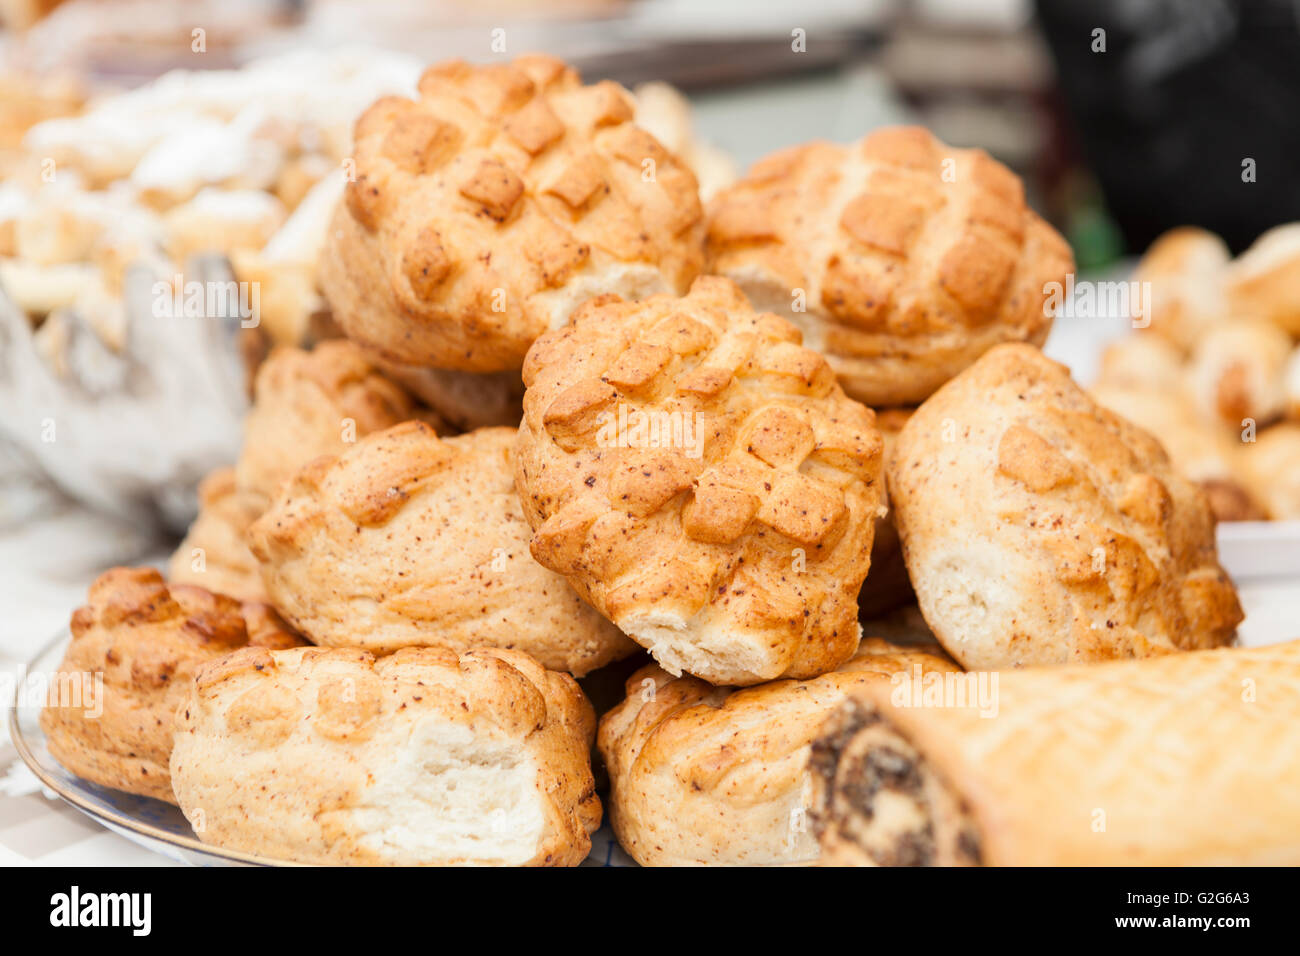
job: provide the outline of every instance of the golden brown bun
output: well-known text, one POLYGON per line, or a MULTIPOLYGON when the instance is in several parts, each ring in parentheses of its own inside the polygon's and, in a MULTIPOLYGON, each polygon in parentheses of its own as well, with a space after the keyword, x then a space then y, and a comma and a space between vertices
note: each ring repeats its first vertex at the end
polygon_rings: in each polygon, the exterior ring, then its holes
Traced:
POLYGON ((1142 257, 1134 273, 1134 281, 1151 284, 1151 309, 1147 329, 1186 353, 1191 352, 1203 336, 1218 323, 1228 318, 1228 304, 1223 291, 1225 270, 1230 262, 1230 253, 1225 243, 1217 235, 1195 227, 1179 227, 1164 234, 1155 241, 1142 257))
POLYGON ((211 473, 198 485, 199 514, 169 561, 168 578, 172 583, 196 585, 244 601, 266 601, 258 563, 247 546, 246 531, 262 512, 264 504, 260 496, 236 489, 234 469, 226 466, 211 473))
POLYGON ((1284 423, 1259 432, 1256 442, 1244 444, 1242 453, 1243 475, 1254 496, 1262 503, 1269 516, 1275 520, 1300 520, 1300 424, 1284 423))
POLYGON ((1233 315, 1267 320, 1295 336, 1300 338, 1300 222, 1276 227, 1262 234, 1249 249, 1235 260, 1227 271, 1227 296, 1233 315))
POLYGON ((514 488, 511 456, 514 434, 510 429, 483 429, 441 441, 423 422, 409 422, 365 438, 339 457, 316 459, 295 476, 272 507, 249 529, 250 548, 261 563, 267 593, 283 614, 318 645, 361 647, 381 654, 412 645, 435 645, 461 651, 474 646, 499 646, 523 650, 548 667, 580 675, 633 652, 636 645, 575 594, 562 577, 534 562, 528 551, 529 532, 514 488))
POLYGON ((850 690, 871 683, 887 685, 896 674, 960 671, 944 653, 896 647, 876 638, 866 638, 852 658, 835 671, 806 681, 783 680, 748 688, 716 687, 690 676, 675 678, 653 663, 634 674, 626 683, 626 700, 602 718, 597 743, 611 776, 610 814, 621 846, 642 865, 755 865, 807 863, 817 858, 818 848, 803 819, 808 800, 806 766, 810 743, 825 719, 850 690))
POLYGON ((708 270, 737 281, 758 308, 775 311, 801 326, 808 346, 826 354, 848 395, 875 407, 916 404, 997 342, 1013 341, 1043 342, 1052 324, 1045 285, 1064 282, 1074 263, 1065 240, 1026 206, 1020 179, 980 150, 950 148, 919 127, 886 127, 848 147, 818 141, 780 151, 755 164, 745 179, 718 194, 709 205, 708 270), (794 308, 800 291, 806 311, 794 308))
POLYGON ((1256 319, 1236 319, 1217 325, 1202 337, 1193 353, 1187 373, 1187 389, 1197 411, 1209 421, 1218 422, 1234 431, 1247 427, 1247 418, 1262 427, 1283 415, 1286 405, 1284 382, 1285 366, 1293 347, 1289 334, 1269 322, 1256 319))
POLYGON ((775 315, 755 313, 732 282, 704 276, 686 297, 657 296, 635 305, 609 296, 589 302, 566 327, 537 340, 524 367, 525 399, 516 457, 517 483, 527 519, 534 529, 532 553, 542 564, 565 575, 582 596, 650 651, 665 669, 718 683, 751 684, 779 677, 809 677, 834 669, 850 657, 859 639, 855 598, 868 569, 874 521, 881 509, 880 441, 872 411, 845 397, 824 358, 800 345, 799 330, 775 315))
POLYGON ((1300 641, 1256 648, 1215 650, 1081 667, 1035 668, 984 675, 996 713, 969 706, 900 706, 887 686, 863 686, 828 721, 813 749, 814 828, 819 832, 824 864, 981 862, 993 866, 1215 866, 1300 864, 1300 761, 1295 759, 1295 726, 1300 717, 1300 641), (919 812, 888 830, 887 812, 904 800, 917 802, 919 812))
POLYGON ((72 773, 101 785, 174 803, 168 765, 173 739, 173 717, 197 668, 205 662, 247 646, 286 648, 304 643, 266 606, 253 603, 243 605, 231 598, 189 585, 167 585, 155 569, 118 567, 105 572, 91 585, 87 605, 78 609, 71 618, 72 638, 58 671, 60 679, 39 719, 51 754, 72 773))
POLYGON ((276 495, 281 485, 303 465, 319 456, 340 453, 363 436, 418 417, 437 427, 446 427, 436 415, 421 407, 407 391, 378 372, 362 350, 354 344, 342 339, 324 341, 310 352, 290 347, 275 348, 257 372, 254 402, 245 422, 245 436, 235 474, 239 489, 260 497, 267 505, 276 495))
POLYGON ((409 648, 379 660, 363 650, 312 648, 273 652, 251 648, 201 668, 177 717, 177 737, 170 764, 178 803, 203 842, 273 858, 315 864, 398 865, 470 864, 577 865, 586 855, 601 816, 588 758, 595 723, 590 706, 571 677, 544 669, 524 653, 480 648, 460 655, 441 648, 409 648))
POLYGON ((702 215, 695 178, 687 166, 634 123, 631 96, 613 81, 583 87, 576 72, 554 58, 532 54, 507 63, 475 67, 457 59, 429 68, 421 79, 418 102, 392 96, 379 99, 358 119, 354 133, 356 174, 336 212, 322 259, 321 286, 347 335, 397 362, 479 372, 518 369, 532 340, 564 321, 583 300, 606 291, 636 297, 662 292, 683 292, 702 263, 702 215))
POLYGON ((1242 615, 1234 586, 1217 561, 1213 517, 1204 496, 1173 468, 1155 438, 1093 402, 1070 378, 1066 369, 1028 345, 997 346, 922 405, 900 433, 888 466, 890 495, 910 577, 926 620, 946 649, 967 668, 1026 666, 1142 656, 1223 645, 1231 641, 1242 615))

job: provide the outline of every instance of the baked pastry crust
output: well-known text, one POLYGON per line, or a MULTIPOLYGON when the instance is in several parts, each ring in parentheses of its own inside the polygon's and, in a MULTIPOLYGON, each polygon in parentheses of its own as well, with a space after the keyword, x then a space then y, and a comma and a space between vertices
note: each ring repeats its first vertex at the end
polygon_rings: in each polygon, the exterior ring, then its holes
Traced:
POLYGON ((595 722, 591 708, 572 677, 544 669, 523 652, 479 648, 459 655, 441 648, 408 648, 379 660, 357 648, 270 651, 250 648, 201 668, 177 717, 177 736, 170 764, 178 803, 204 842, 273 858, 313 864, 390 865, 480 864, 575 865, 585 858, 602 814, 588 760, 595 722))
POLYGON ((1269 230, 1258 237, 1249 249, 1236 259, 1226 271, 1226 292, 1232 316, 1257 318, 1270 321, 1294 336, 1300 337, 1300 223, 1288 223, 1269 230))
POLYGON ((581 675, 634 652, 636 645, 580 598, 561 576, 535 562, 528 552, 529 531, 515 490, 511 460, 514 432, 510 428, 484 429, 441 441, 426 424, 412 421, 370 436, 336 458, 320 458, 300 471, 271 508, 249 529, 250 546, 260 562, 266 591, 283 614, 318 645, 358 647, 384 654, 405 646, 428 645, 463 650, 477 645, 522 649, 548 667, 581 675))
POLYGON ((1234 431, 1247 427, 1247 418, 1261 427, 1279 418, 1285 410, 1285 367, 1293 348, 1290 336, 1271 322, 1258 319, 1235 319, 1217 325, 1203 336, 1193 353, 1187 372, 1189 394, 1201 415, 1234 431))
POLYGON ((873 407, 917 404, 995 343, 1010 341, 1044 342, 1052 321, 1045 284, 1062 283, 1073 268, 1072 253, 1064 240, 1026 205, 1020 179, 980 150, 949 148, 920 127, 886 127, 848 147, 819 141, 777 152, 757 163, 742 181, 718 194, 709 205, 707 246, 709 271, 735 279, 758 308, 775 311, 801 326, 807 346, 826 354, 847 393, 873 407), (794 310, 796 292, 802 292, 804 312, 794 310))
POLYGON ((1218 235, 1196 227, 1178 227, 1163 234, 1147 249, 1134 272, 1133 281, 1149 285, 1151 292, 1151 311, 1145 331, 1160 337, 1184 353, 1190 353, 1203 336, 1229 315, 1229 307, 1225 292, 1225 272, 1231 260, 1229 249, 1218 235))
POLYGON ((881 441, 870 410, 844 396, 823 356, 801 346, 798 330, 776 315, 755 313, 731 281, 703 276, 684 299, 660 295, 635 304, 607 296, 588 302, 565 327, 537 340, 524 366, 525 412, 516 452, 517 484, 527 519, 534 529, 532 553, 543 565, 566 575, 577 592, 641 644, 671 673, 687 672, 715 683, 752 684, 779 677, 812 677, 847 661, 857 644, 856 597, 869 565, 874 521, 881 509, 881 441))
POLYGON ((1254 495, 1263 505, 1269 516, 1275 520, 1300 520, 1300 424, 1288 422, 1271 427, 1260 432, 1255 442, 1243 446, 1242 461, 1244 478, 1254 495))
POLYGON ((864 638, 856 654, 836 671, 804 681, 782 680, 748 688, 716 687, 691 676, 674 677, 653 663, 639 670, 626 683, 626 699, 601 719, 597 744, 611 776, 610 815, 621 846, 642 865, 748 865, 805 864, 815 860, 820 852, 803 815, 810 800, 806 767, 810 744, 825 719, 851 690, 869 684, 889 685, 896 676, 961 671, 942 651, 897 647, 877 638, 864 638))
POLYGON ((51 754, 68 770, 97 784, 174 803, 168 765, 172 745, 174 714, 196 669, 205 662, 247 646, 286 648, 303 643, 267 605, 252 602, 242 605, 232 598, 189 585, 168 585, 155 569, 116 567, 104 573, 90 587, 87 604, 76 611, 71 618, 72 638, 59 669, 60 687, 42 711, 40 721, 51 754), (102 691, 93 702, 97 676, 102 675, 102 691), (80 686, 81 695, 69 690, 74 683, 80 686))
POLYGON ((824 864, 981 862, 992 866, 1170 866, 1297 865, 1300 861, 1300 831, 1295 821, 1300 778, 1293 727, 1300 716, 1300 641, 1255 648, 1218 650, 1076 667, 1005 670, 997 674, 997 716, 989 720, 970 707, 904 707, 891 704, 888 687, 864 686, 828 722, 810 760, 814 783, 814 828, 819 832, 824 864), (877 824, 886 798, 915 800, 919 809, 910 826, 885 835, 877 824))
POLYGON ((424 419, 436 428, 446 429, 439 416, 422 407, 406 390, 378 372, 363 350, 351 342, 342 339, 324 341, 310 351, 289 347, 275 348, 257 372, 254 402, 246 419, 244 441, 236 468, 236 483, 241 490, 259 497, 268 506, 284 483, 304 464, 323 455, 338 454, 362 437, 411 419, 424 419))
POLYGON ((247 546, 246 531, 262 512, 263 502, 259 495, 237 490, 234 468, 225 466, 204 477, 198 488, 199 514, 169 561, 168 578, 172 583, 194 585, 244 601, 266 601, 258 562, 247 546))
POLYGON ((558 325, 585 299, 606 291, 636 297, 662 292, 681 293, 701 268, 703 225, 696 180, 687 166, 634 123, 630 94, 610 81, 583 87, 576 72, 557 59, 533 54, 504 65, 473 66, 457 59, 431 67, 420 80, 418 102, 394 96, 381 98, 358 119, 354 133, 356 174, 335 214, 322 260, 321 286, 347 335, 397 362, 479 372, 518 369, 532 340, 558 325))
POLYGON ((1286 416, 1292 420, 1300 421, 1300 347, 1296 347, 1292 352, 1286 364, 1283 375, 1283 387, 1286 407, 1285 412, 1286 416))
POLYGON ((1213 517, 1202 493, 1175 471, 1157 439, 1094 403, 1070 378, 1066 369, 1025 344, 997 346, 920 407, 900 433, 888 465, 890 495, 910 577, 927 622, 946 649, 967 668, 1024 666, 1131 657, 1219 646, 1231 641, 1242 615, 1234 586, 1217 561, 1213 517))

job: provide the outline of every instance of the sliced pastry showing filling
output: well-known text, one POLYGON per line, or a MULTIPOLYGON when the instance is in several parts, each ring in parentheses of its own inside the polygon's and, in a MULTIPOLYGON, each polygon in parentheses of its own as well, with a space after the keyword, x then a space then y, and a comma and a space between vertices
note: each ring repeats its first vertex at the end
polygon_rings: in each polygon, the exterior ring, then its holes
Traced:
POLYGON ((833 672, 809 680, 783 680, 748 688, 716 687, 689 676, 675 678, 655 664, 639 669, 626 683, 627 698, 602 718, 597 742, 610 774, 612 823, 622 847, 642 865, 782 865, 811 863, 820 853, 806 818, 812 790, 808 767, 809 745, 828 716, 853 690, 870 685, 893 687, 929 676, 961 672, 936 644, 903 648, 873 637, 863 641, 854 657, 833 672))
POLYGON ((810 770, 819 783, 815 818, 823 849, 821 861, 827 865, 902 866, 977 865, 981 863, 979 840, 968 806, 906 738, 876 710, 856 700, 847 700, 821 728, 821 736, 811 747, 810 770))
POLYGON ((1300 860, 1300 748, 1293 729, 1300 714, 1300 640, 1247 649, 1223 649, 1083 666, 1018 669, 947 676, 919 696, 870 685, 855 689, 822 728, 812 747, 812 826, 822 849, 821 863, 833 865, 1191 866, 1296 865, 1300 860))

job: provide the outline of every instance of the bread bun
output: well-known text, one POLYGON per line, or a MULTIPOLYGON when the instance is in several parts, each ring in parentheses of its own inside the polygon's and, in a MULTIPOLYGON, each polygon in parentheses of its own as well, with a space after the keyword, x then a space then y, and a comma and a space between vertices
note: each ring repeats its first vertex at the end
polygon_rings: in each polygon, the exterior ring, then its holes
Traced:
POLYGON ((854 656, 835 671, 809 680, 783 680, 748 688, 718 687, 688 676, 674 678, 656 664, 640 669, 626 683, 627 698, 602 718, 597 742, 611 777, 610 813, 620 845, 642 865, 742 865, 807 864, 817 859, 818 847, 804 816, 810 798, 806 768, 810 743, 827 717, 852 689, 871 683, 887 685, 899 675, 961 671, 943 652, 898 648, 876 638, 866 638, 854 656))
POLYGON ((536 55, 479 67, 455 59, 428 69, 420 80, 418 101, 389 96, 378 100, 358 119, 354 133, 356 173, 335 215, 322 259, 321 285, 337 318, 350 337, 396 362, 478 372, 518 369, 532 340, 561 324, 586 298, 606 292, 638 297, 661 292, 683 292, 702 264, 702 214, 694 174, 652 136, 634 124, 631 95, 611 81, 583 86, 576 72, 557 59, 536 55))
POLYGON ((570 676, 547 671, 522 652, 481 649, 459 655, 441 648, 406 649, 378 660, 363 650, 311 648, 281 651, 248 649, 201 668, 179 713, 171 767, 177 801, 203 842, 276 859, 315 864, 392 865, 577 865, 586 855, 601 816, 588 757, 595 722, 589 705, 570 676))
POLYGON ((236 468, 236 483, 241 490, 259 497, 265 507, 275 498, 282 484, 306 463, 320 456, 340 453, 362 437, 411 419, 422 418, 437 428, 447 429, 439 416, 421 407, 410 393, 380 373, 359 346, 345 340, 326 340, 310 351, 289 347, 275 348, 258 370, 253 405, 246 419, 244 441, 236 468))
POLYGON ((531 552, 542 564, 565 575, 579 593, 639 643, 670 673, 688 672, 710 682, 747 685, 781 677, 809 677, 835 669, 851 656, 859 638, 856 597, 869 565, 874 520, 881 512, 881 441, 870 410, 844 396, 823 356, 801 346, 798 329, 776 315, 755 313, 732 282, 705 276, 682 298, 656 296, 637 304, 606 297, 587 303, 566 327, 539 338, 526 360, 524 412, 516 454, 517 484, 526 516, 535 531, 531 552))
POLYGON ((801 327, 806 345, 826 355, 848 394, 874 407, 917 404, 993 345, 1004 341, 1044 342, 1052 322, 1048 283, 1063 285, 1073 266, 1072 252, 1062 238, 1026 205, 1022 184, 1012 172, 979 150, 951 148, 919 127, 885 127, 849 147, 819 141, 780 151, 758 162, 740 182, 718 194, 709 204, 708 269, 736 281, 759 309, 775 311, 801 327))
POLYGON ((515 491, 511 458, 514 430, 488 428, 441 441, 423 422, 409 422, 364 438, 338 458, 320 458, 299 472, 272 507, 249 529, 250 548, 261 563, 267 593, 284 615, 317 644, 387 653, 406 646, 443 646, 460 652, 476 645, 522 649, 547 667, 581 675, 635 651, 635 645, 575 594, 562 577, 538 564, 528 553, 529 532, 515 491))
POLYGON ((991 350, 919 408, 900 432, 888 469, 891 500, 908 570, 927 622, 949 653, 969 669, 1061 664, 1215 647, 1231 642, 1242 614, 1234 586, 1216 559, 1214 520, 1204 496, 1174 469, 1156 438, 1094 403, 1070 378, 1067 370, 1028 345, 1004 345, 991 350))
POLYGON ((304 643, 267 606, 255 603, 242 605, 232 598, 189 585, 167 585, 156 569, 118 567, 103 573, 90 587, 87 604, 76 611, 71 618, 72 639, 57 672, 49 700, 39 719, 50 753, 67 769, 92 783, 174 803, 168 766, 173 743, 173 716, 200 664, 245 647, 286 648, 304 643))

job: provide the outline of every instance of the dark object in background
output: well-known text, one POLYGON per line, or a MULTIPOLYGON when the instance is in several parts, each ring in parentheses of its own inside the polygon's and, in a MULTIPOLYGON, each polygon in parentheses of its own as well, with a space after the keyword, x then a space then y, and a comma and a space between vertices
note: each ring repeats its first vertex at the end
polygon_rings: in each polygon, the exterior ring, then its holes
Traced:
POLYGON ((1039 16, 1057 64, 1058 80, 1089 162, 1101 184, 1109 210, 1121 228, 1130 252, 1140 253, 1165 229, 1193 223, 1219 233, 1237 253, 1272 225, 1300 219, 1300 5, 1291 0, 1037 0, 1039 16), (1243 182, 1243 160, 1255 160, 1254 182, 1243 182), (1105 30, 1105 52, 1093 52, 1096 29, 1105 30))

